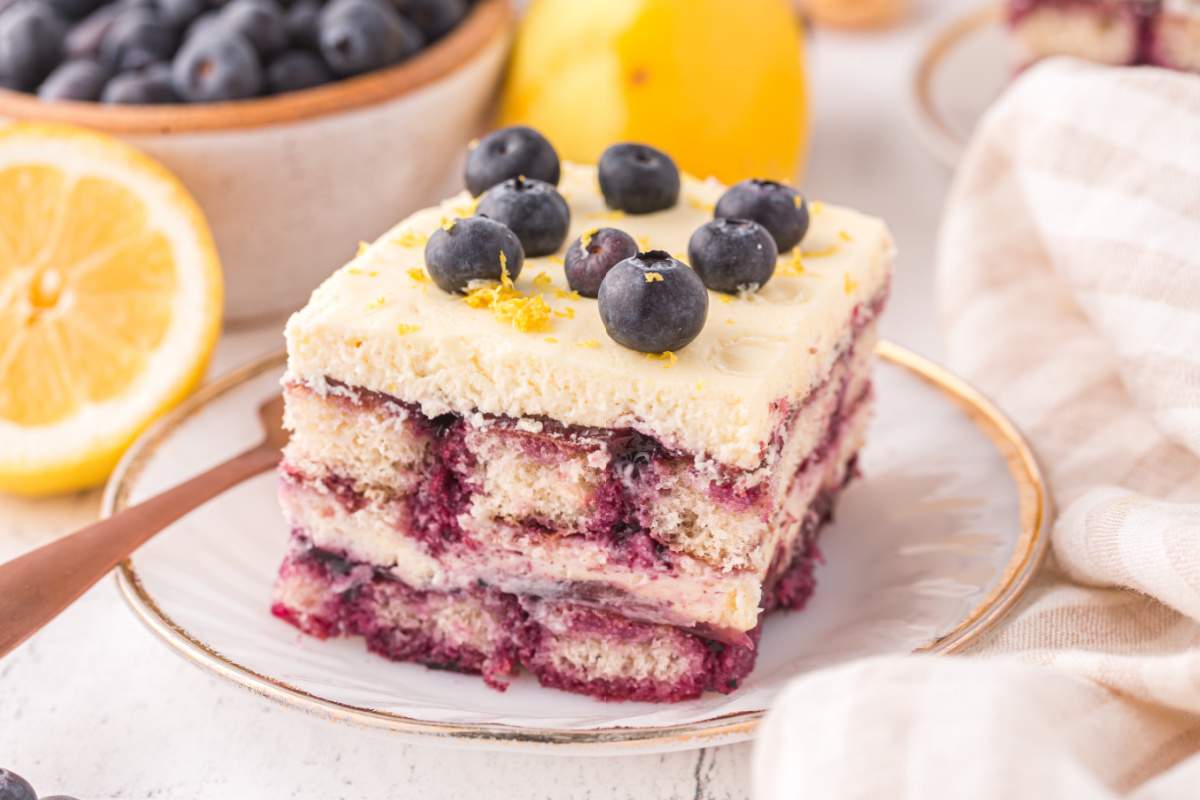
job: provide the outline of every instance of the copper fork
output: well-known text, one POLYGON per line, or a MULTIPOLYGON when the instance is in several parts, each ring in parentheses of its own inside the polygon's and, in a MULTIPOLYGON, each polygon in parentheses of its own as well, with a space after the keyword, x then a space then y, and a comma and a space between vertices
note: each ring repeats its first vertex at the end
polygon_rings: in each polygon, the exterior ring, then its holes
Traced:
POLYGON ((279 395, 261 405, 258 411, 264 438, 255 446, 173 488, 0 566, 0 659, 49 622, 154 535, 199 506, 236 485, 278 464, 288 436, 282 425, 283 401, 279 395))

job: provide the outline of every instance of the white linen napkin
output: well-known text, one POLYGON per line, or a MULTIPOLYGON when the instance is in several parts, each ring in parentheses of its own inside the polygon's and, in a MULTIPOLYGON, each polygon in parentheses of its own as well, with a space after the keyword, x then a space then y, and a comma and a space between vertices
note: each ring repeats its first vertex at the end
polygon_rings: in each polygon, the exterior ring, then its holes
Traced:
POLYGON ((946 208, 939 249, 939 304, 951 366, 995 399, 1028 435, 1047 472, 1059 514, 1053 529, 1051 558, 1010 618, 962 657, 889 657, 853 663, 800 677, 784 691, 767 718, 753 759, 756 797, 779 798, 1168 798, 1200 797, 1200 76, 1147 68, 1110 68, 1057 59, 1027 70, 986 115, 960 168, 946 208))

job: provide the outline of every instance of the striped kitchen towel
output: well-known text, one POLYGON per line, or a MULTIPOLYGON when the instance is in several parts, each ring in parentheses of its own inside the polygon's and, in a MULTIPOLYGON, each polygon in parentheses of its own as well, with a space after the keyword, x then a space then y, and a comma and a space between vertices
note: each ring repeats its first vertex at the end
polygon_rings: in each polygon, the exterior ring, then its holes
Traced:
POLYGON ((1200 798, 1200 77, 1147 68, 1116 69, 1057 59, 1027 70, 985 117, 959 171, 946 208, 939 249, 939 302, 950 364, 989 394, 1026 431, 1046 470, 1059 512, 1052 534, 1053 555, 1010 618, 962 657, 893 657, 853 663, 800 678, 784 692, 765 724, 753 761, 756 793, 763 800, 782 798, 1200 798))

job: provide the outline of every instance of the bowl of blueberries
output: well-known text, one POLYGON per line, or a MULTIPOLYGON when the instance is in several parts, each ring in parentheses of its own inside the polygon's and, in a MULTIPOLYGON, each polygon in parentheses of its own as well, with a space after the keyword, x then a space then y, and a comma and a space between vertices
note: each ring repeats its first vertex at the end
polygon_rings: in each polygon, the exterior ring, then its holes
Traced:
POLYGON ((374 238, 397 220, 454 190, 465 144, 487 125, 510 43, 513 14, 508 0, 0 0, 0 121, 35 120, 84 126, 118 136, 159 160, 181 178, 204 209, 214 233, 226 273, 226 316, 233 321, 270 316, 301 306, 317 283, 348 258, 344 242, 374 238))

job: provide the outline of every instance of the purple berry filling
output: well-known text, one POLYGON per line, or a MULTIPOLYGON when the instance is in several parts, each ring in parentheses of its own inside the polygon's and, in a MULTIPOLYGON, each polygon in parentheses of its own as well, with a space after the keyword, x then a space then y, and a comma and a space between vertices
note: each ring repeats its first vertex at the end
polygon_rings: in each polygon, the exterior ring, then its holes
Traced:
MULTIPOLYGON (((480 583, 472 589, 448 593, 417 591, 382 570, 348 560, 343 555, 312 547, 298 530, 294 535, 294 549, 280 569, 280 587, 297 578, 322 590, 320 603, 300 610, 277 599, 271 613, 318 639, 346 635, 364 636, 368 650, 393 660, 415 662, 432 667, 481 675, 487 684, 501 691, 522 665, 544 685, 611 701, 624 700, 671 702, 691 699, 706 691, 729 693, 736 689, 754 667, 760 626, 740 637, 741 644, 719 641, 700 632, 641 622, 587 606, 590 597, 585 586, 551 601, 505 593, 480 583), (673 680, 595 677, 565 666, 553 659, 554 636, 561 636, 565 620, 566 635, 630 644, 665 638, 677 655, 692 666, 673 680), (493 622, 489 641, 469 644, 451 640, 431 623, 433 611, 447 602, 465 601, 484 611, 493 622), (552 603, 559 623, 554 632, 539 623, 534 609, 541 603, 552 603)), ((810 509, 794 558, 774 575, 764 597, 764 611, 802 608, 815 587, 814 567, 821 559, 815 542, 821 526, 831 517, 835 492, 824 492, 810 509)))

